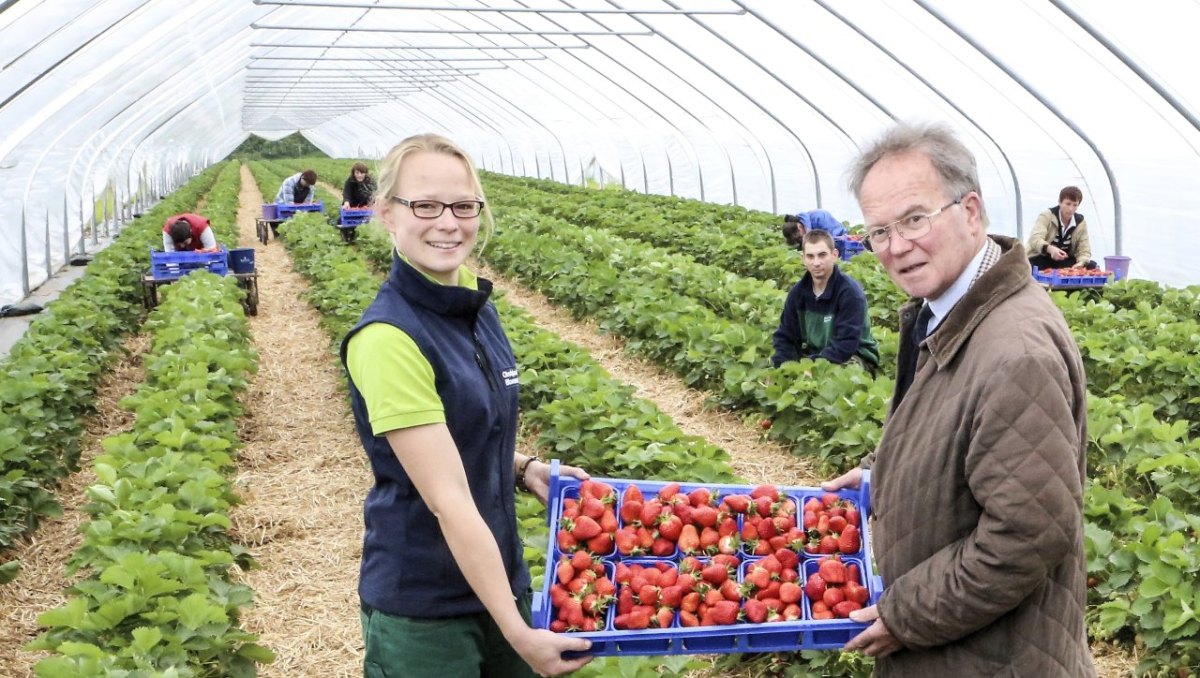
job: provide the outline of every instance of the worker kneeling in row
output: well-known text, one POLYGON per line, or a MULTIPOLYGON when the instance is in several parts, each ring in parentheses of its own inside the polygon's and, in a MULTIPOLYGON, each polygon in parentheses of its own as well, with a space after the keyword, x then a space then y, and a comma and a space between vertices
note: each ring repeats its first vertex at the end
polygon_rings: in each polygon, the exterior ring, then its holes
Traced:
POLYGON ((175 215, 167 219, 163 228, 163 250, 167 252, 182 251, 217 251, 218 245, 208 219, 200 215, 189 213, 175 215))
POLYGON ((777 367, 787 361, 805 358, 822 358, 834 363, 857 362, 872 373, 879 365, 879 346, 871 332, 866 298, 861 286, 856 280, 840 271, 833 239, 828 231, 814 229, 806 232, 801 239, 806 273, 787 295, 779 327, 773 337, 774 355, 771 362, 777 367))

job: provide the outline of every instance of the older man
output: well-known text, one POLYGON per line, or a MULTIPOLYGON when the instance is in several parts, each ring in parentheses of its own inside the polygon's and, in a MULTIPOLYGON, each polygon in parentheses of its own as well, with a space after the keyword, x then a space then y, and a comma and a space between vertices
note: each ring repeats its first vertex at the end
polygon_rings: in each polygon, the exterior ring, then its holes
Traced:
POLYGON ((1031 279, 1024 247, 1012 238, 985 235, 987 221, 972 153, 943 125, 894 127, 861 155, 852 171, 851 186, 862 207, 867 232, 866 241, 895 283, 914 298, 902 308, 896 390, 881 441, 859 468, 825 484, 828 489, 858 485, 863 467, 872 469, 873 548, 886 587, 877 605, 855 613, 854 619, 872 624, 845 646, 875 656, 879 676, 1094 676, 1085 630, 1085 566, 1082 511, 1086 409, 1085 378, 1078 350, 1060 312, 1031 279))

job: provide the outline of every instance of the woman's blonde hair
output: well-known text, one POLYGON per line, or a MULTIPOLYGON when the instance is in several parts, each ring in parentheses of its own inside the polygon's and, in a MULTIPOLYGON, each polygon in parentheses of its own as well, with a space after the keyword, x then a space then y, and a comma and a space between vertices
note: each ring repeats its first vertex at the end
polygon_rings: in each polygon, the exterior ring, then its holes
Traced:
POLYGON ((478 172, 470 156, 456 143, 441 135, 428 133, 410 136, 394 146, 379 164, 378 188, 374 196, 374 209, 377 215, 387 207, 399 184, 403 168, 404 161, 409 155, 422 152, 444 154, 460 159, 468 169, 476 198, 484 203, 480 216, 481 228, 484 232, 484 237, 477 242, 477 250, 481 252, 494 229, 494 220, 484 192, 478 172))

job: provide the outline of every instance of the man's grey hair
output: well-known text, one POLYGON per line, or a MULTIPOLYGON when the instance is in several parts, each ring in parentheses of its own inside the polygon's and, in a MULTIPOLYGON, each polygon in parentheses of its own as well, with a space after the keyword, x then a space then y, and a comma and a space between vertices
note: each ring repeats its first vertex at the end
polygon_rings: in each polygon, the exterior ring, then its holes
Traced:
POLYGON ((929 159, 940 177, 947 200, 956 199, 973 190, 981 196, 981 216, 984 227, 988 226, 988 219, 983 206, 975 159, 972 153, 957 137, 946 123, 911 123, 901 122, 889 129, 879 138, 865 148, 855 159, 849 170, 849 188, 861 203, 861 189, 867 175, 874 166, 886 157, 913 152, 921 153, 929 159))

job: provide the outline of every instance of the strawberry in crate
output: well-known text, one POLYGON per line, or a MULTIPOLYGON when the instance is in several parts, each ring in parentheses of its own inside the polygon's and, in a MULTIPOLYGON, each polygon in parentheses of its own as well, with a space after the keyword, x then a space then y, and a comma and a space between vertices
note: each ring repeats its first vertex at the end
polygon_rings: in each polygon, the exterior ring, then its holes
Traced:
POLYGON ((560 551, 569 554, 581 549, 595 555, 608 555, 614 552, 614 539, 618 526, 615 510, 616 492, 609 484, 587 479, 580 484, 578 497, 566 497, 562 503, 562 511, 559 517, 556 541, 560 551))
POLYGON ((686 556, 680 564, 680 580, 691 576, 692 590, 685 595, 681 606, 680 625, 684 627, 727 625, 736 623, 741 605, 742 593, 735 576, 740 562, 738 556, 730 554, 717 554, 710 559, 703 560, 694 556, 686 556))
POLYGON ((555 581, 550 587, 550 597, 554 615, 549 628, 555 632, 591 632, 604 629, 607 609, 614 599, 615 586, 603 562, 594 559, 585 551, 579 550, 570 555, 561 556, 554 570, 555 581))
POLYGON ((796 518, 796 501, 780 493, 777 485, 765 484, 754 487, 748 495, 730 495, 722 499, 722 506, 727 506, 732 511, 739 511, 742 516, 740 540, 747 555, 762 556, 771 554, 802 538, 803 532, 797 529, 796 518))
POLYGON ((808 599, 812 618, 816 620, 826 620, 838 618, 848 618, 851 612, 863 608, 869 599, 869 592, 863 582, 859 564, 854 561, 843 561, 841 555, 834 554, 815 562, 811 561, 805 564, 806 571, 810 573, 805 581, 804 592, 808 599))
POLYGON ((745 571, 741 590, 745 599, 743 606, 743 615, 746 621, 753 623, 789 621, 798 620, 801 616, 800 603, 802 590, 799 584, 799 556, 786 547, 759 560, 750 562, 743 566, 745 571))
POLYGON ((614 628, 624 630, 638 630, 648 628, 667 628, 673 625, 676 613, 680 610, 685 592, 685 584, 690 585, 690 578, 681 585, 679 571, 674 564, 662 561, 656 563, 638 564, 616 563, 616 579, 618 587, 617 602, 617 613, 614 619, 614 628))
POLYGON ((858 554, 862 548, 860 512, 853 502, 833 493, 826 493, 818 497, 809 497, 803 505, 803 524, 805 532, 805 539, 802 547, 804 552, 815 555, 820 554, 824 555, 838 553, 850 555, 858 554))

